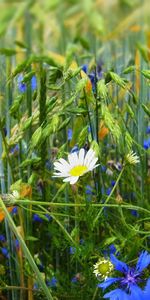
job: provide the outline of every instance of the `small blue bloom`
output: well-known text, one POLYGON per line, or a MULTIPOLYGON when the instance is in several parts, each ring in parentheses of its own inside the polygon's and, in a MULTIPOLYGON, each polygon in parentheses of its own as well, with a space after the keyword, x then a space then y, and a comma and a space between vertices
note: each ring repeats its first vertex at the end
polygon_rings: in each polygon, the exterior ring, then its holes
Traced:
POLYGON ((70 127, 68 130, 68 141, 71 141, 72 139, 72 133, 73 135, 72 130, 70 127))
POLYGON ((25 92, 27 88, 26 84, 24 83, 23 82, 23 78, 24 78, 22 74, 20 74, 17 79, 18 87, 18 88, 21 93, 25 93, 25 92))
POLYGON ((35 74, 33 77, 32 75, 31 82, 31 87, 32 91, 36 90, 37 88, 37 80, 35 74))
POLYGON ((83 245, 84 245, 85 242, 84 239, 80 239, 80 244, 83 245))
POLYGON ((36 290, 39 288, 38 283, 34 283, 33 289, 36 290))
POLYGON ((11 213, 12 215, 16 215, 18 212, 18 207, 15 206, 12 210, 11 213))
POLYGON ((76 250, 76 248, 71 246, 69 250, 70 255, 71 254, 75 254, 76 250))
POLYGON ((57 284, 58 280, 53 276, 51 280, 48 281, 47 279, 46 284, 47 286, 52 288, 57 287, 57 284))
POLYGON ((111 182, 111 186, 114 187, 114 186, 116 182, 117 181, 113 180, 111 182))
POLYGON ((6 241, 6 240, 5 236, 1 234, 0 237, 0 242, 2 242, 2 243, 6 241))
POLYGON ((139 212, 136 210, 131 210, 131 214, 135 217, 139 217, 139 212))
POLYGON ((1 250, 2 254, 7 258, 9 257, 8 249, 4 247, 2 247, 1 250))
POLYGON ((10 154, 12 154, 12 155, 17 153, 19 151, 19 147, 18 144, 16 145, 10 149, 10 154))
POLYGON ((41 223, 43 222, 43 220, 39 215, 35 213, 35 215, 34 213, 32 220, 33 218, 33 221, 41 223))
POLYGON ((71 283, 77 283, 78 281, 77 277, 76 276, 71 279, 71 283))
POLYGON ((148 150, 150 147, 150 137, 148 140, 144 140, 143 146, 145 150, 148 150))
POLYGON ((71 153, 78 152, 79 152, 79 148, 76 144, 71 150, 71 153))
POLYGON ((110 195, 112 188, 109 187, 106 191, 106 195, 110 195))
POLYGON ((89 65, 85 64, 82 66, 82 70, 86 73, 88 72, 88 66, 89 65))
POLYGON ((105 172, 107 168, 106 167, 106 166, 101 165, 100 167, 102 172, 105 172))
POLYGON ((135 267, 131 267, 129 266, 125 263, 119 260, 112 254, 110 255, 110 259, 114 266, 115 270, 116 270, 122 273, 122 276, 114 278, 108 278, 102 283, 98 284, 98 287, 105 289, 114 283, 119 283, 119 287, 104 295, 105 299, 109 298, 111 300, 146 300, 150 299, 150 278, 149 278, 145 287, 145 290, 141 289, 138 284, 142 281, 144 281, 144 279, 142 279, 143 271, 146 268, 150 265, 150 253, 149 255, 147 251, 142 251, 138 259, 137 263, 135 267))
POLYGON ((90 185, 86 185, 85 193, 88 195, 92 195, 93 193, 93 189, 90 185))
POLYGON ((146 134, 150 134, 150 127, 149 125, 146 129, 146 134))
POLYGON ((53 218, 51 218, 53 217, 48 214, 45 214, 46 218, 47 216, 48 221, 52 221, 53 218))
POLYGON ((17 250, 19 250, 19 246, 20 247, 18 239, 15 239, 14 244, 15 242, 15 248, 16 246, 17 250))

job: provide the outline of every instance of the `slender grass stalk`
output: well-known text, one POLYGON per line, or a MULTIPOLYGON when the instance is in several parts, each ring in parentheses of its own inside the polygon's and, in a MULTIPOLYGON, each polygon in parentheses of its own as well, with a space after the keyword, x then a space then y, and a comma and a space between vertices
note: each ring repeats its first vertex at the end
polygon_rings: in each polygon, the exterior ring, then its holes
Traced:
POLYGON ((37 267, 32 256, 23 239, 21 235, 18 231, 16 226, 7 209, 1 198, 0 199, 0 206, 3 210, 6 216, 6 218, 8 222, 10 228, 17 238, 24 253, 25 258, 27 259, 32 269, 36 276, 37 280, 43 291, 43 292, 48 300, 53 300, 53 298, 51 294, 49 289, 47 287, 40 272, 37 267))
MULTIPOLYGON (((124 171, 125 167, 123 167, 118 177, 112 190, 111 191, 111 192, 107 198, 105 202, 105 204, 107 204, 111 198, 111 197, 113 194, 118 184, 118 183, 120 180, 124 171)), ((93 222, 93 228, 94 228, 97 222, 103 211, 103 208, 101 208, 101 209, 97 215, 93 222)))

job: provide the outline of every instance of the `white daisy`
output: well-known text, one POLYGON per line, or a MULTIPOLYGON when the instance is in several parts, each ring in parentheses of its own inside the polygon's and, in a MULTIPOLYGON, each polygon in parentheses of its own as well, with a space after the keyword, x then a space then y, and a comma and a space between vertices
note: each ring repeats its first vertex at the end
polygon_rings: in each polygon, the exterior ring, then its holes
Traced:
POLYGON ((94 269, 93 273, 97 276, 95 277, 100 277, 104 279, 107 279, 108 275, 112 272, 113 268, 114 268, 112 263, 107 259, 103 258, 100 258, 96 264, 94 265, 94 269))
POLYGON ((77 155, 77 153, 76 152, 69 154, 68 155, 68 162, 62 158, 61 158, 56 162, 54 162, 54 168, 56 172, 55 172, 53 177, 62 177, 66 178, 62 181, 66 182, 70 182, 70 184, 75 184, 79 178, 79 177, 83 175, 89 171, 91 171, 99 165, 96 163, 98 159, 99 158, 95 157, 95 153, 91 148, 85 155, 85 151, 82 147, 77 155))

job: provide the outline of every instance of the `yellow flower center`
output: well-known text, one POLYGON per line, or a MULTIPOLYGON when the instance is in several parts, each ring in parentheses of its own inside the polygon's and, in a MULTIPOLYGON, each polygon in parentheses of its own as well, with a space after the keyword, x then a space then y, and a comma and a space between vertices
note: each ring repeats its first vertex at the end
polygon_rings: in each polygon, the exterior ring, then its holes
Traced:
POLYGON ((101 275, 105 276, 103 275, 107 275, 105 274, 110 271, 110 267, 109 262, 102 262, 98 267, 98 271, 101 275))
POLYGON ((88 168, 85 166, 80 165, 78 166, 73 167, 70 171, 70 175, 73 176, 81 176, 86 172, 88 168))

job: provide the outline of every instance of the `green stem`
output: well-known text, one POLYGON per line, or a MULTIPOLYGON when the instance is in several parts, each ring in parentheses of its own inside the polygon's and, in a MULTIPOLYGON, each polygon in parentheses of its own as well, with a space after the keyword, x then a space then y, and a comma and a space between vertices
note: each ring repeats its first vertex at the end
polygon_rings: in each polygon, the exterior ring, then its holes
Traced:
POLYGON ((53 298, 43 279, 43 278, 37 267, 31 254, 25 243, 17 229, 17 228, 6 207, 1 198, 0 199, 0 206, 3 210, 6 216, 6 218, 10 227, 10 228, 13 232, 17 238, 23 251, 25 256, 29 263, 33 271, 36 274, 37 280, 43 291, 45 295, 48 300, 53 300, 53 298))
MULTIPOLYGON (((107 204, 111 198, 111 197, 113 194, 118 184, 118 183, 120 180, 124 171, 124 168, 126 167, 123 167, 119 175, 113 188, 111 191, 111 192, 107 198, 105 202, 105 204, 107 204)), ((93 228, 94 228, 97 222, 103 211, 103 207, 102 207, 96 217, 93 222, 93 228)))

